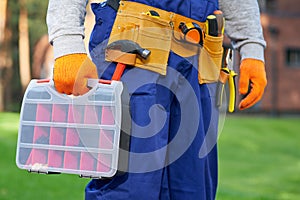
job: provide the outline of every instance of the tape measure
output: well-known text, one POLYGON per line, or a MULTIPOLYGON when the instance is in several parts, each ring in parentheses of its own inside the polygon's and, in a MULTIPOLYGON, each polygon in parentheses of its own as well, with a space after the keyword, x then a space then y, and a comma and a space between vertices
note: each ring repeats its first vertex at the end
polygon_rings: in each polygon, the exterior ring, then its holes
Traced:
POLYGON ((201 45, 202 47, 203 43, 203 32, 200 26, 197 24, 193 22, 186 23, 182 22, 179 25, 179 29, 180 29, 183 35, 185 41, 186 40, 188 42, 201 45))

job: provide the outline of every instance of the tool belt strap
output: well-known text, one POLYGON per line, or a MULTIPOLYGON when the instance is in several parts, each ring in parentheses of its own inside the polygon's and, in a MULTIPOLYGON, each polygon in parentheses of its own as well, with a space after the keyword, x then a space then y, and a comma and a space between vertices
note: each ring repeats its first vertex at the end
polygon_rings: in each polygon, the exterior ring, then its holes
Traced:
MULTIPOLYGON (((222 46, 223 36, 219 37, 212 37, 206 34, 203 46, 188 43, 179 39, 182 37, 180 27, 180 22, 189 23, 193 22, 200 26, 204 33, 206 27, 204 22, 200 22, 196 20, 174 13, 136 2, 113 0, 108 0, 106 3, 115 9, 117 8, 117 14, 108 43, 109 44, 115 41, 124 39, 131 40, 137 43, 142 47, 150 50, 151 54, 147 60, 143 60, 136 56, 136 61, 134 66, 153 71, 165 75, 170 51, 171 51, 183 57, 188 57, 198 55, 199 60, 198 64, 199 78, 199 83, 217 82, 219 76, 221 65, 223 50, 222 46), (158 18, 146 15, 147 11, 154 11, 160 14, 158 18)), ((114 60, 106 59, 109 61, 116 61, 114 60)))

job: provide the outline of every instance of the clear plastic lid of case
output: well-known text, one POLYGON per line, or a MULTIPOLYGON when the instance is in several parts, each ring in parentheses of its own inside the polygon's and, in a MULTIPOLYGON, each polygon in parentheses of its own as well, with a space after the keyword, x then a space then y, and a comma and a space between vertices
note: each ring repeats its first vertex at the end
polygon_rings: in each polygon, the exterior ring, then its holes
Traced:
POLYGON ((94 178, 111 177, 116 173, 118 166, 119 146, 121 122, 121 95, 123 88, 122 83, 118 81, 112 81, 107 84, 99 81, 94 81, 92 89, 84 95, 80 96, 71 96, 58 93, 54 88, 52 81, 42 80, 32 80, 26 90, 23 100, 21 109, 17 148, 16 163, 19 168, 34 172, 43 173, 60 173, 77 174, 81 176, 94 178))

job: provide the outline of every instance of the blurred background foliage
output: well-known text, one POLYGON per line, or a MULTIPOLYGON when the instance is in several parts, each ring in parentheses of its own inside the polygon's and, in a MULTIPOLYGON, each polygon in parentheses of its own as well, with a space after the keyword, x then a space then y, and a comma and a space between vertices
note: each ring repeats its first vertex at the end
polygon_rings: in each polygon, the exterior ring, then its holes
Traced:
MULTIPOLYGON (((8 0, 7 3, 6 13, 1 13, 6 16, 5 25, 3 29, 4 35, 4 40, 0 42, 0 51, 5 51, 8 53, 0 59, 4 59, 9 60, 9 62, 2 62, 5 63, 1 66, 0 64, 0 73, 1 83, 5 89, 0 95, 2 99, 1 104, 2 102, 1 109, 3 111, 19 111, 22 98, 22 86, 20 81, 19 50, 19 28, 20 12, 22 8, 27 12, 28 24, 28 33, 29 47, 30 65, 32 65, 32 59, 34 48, 33 48, 41 37, 47 33, 46 18, 46 13, 47 9, 48 1, 31 0, 24 1, 20 0, 8 0), (23 4, 25 6, 20 6, 23 4)), ((7 0, 0 0, 5 1, 7 0)))

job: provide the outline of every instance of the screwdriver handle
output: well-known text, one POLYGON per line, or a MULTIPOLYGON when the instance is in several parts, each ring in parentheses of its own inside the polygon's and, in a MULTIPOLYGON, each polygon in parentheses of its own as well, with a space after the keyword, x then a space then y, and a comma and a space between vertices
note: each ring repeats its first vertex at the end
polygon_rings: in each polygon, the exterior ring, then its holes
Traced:
POLYGON ((215 15, 209 15, 208 17, 207 15, 206 24, 206 30, 208 34, 208 35, 212 36, 216 36, 214 37, 218 36, 218 23, 215 15))
POLYGON ((218 27, 218 36, 222 36, 224 34, 225 20, 224 15, 223 17, 223 12, 220 10, 216 10, 212 13, 216 16, 218 27))

